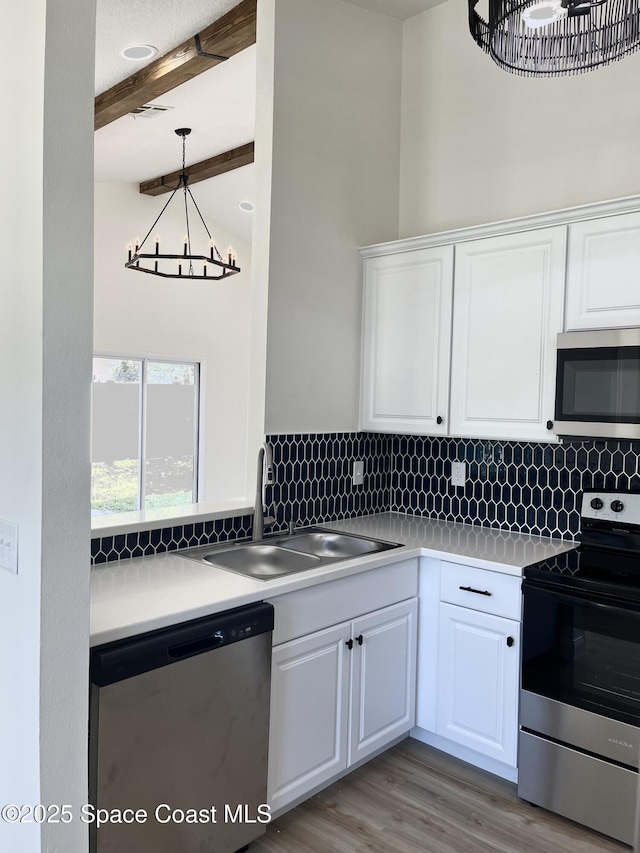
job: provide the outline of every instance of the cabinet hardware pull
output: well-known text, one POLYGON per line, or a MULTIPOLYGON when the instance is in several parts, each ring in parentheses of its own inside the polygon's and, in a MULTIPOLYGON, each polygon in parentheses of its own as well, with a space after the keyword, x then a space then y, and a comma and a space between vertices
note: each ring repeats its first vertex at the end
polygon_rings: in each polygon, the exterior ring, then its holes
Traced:
POLYGON ((549 420, 546 422, 546 426, 547 430, 552 430, 553 428, 553 421, 549 420))
POLYGON ((222 631, 215 631, 213 634, 193 641, 173 646, 167 649, 167 654, 169 658, 175 660, 195 654, 213 649, 224 642, 224 636, 222 631))
POLYGON ((514 638, 510 636, 508 636, 506 641, 508 647, 512 647, 514 644, 514 638))
POLYGON ((475 589, 469 586, 460 586, 459 589, 463 591, 467 591, 473 593, 486 596, 492 596, 491 592, 486 590, 482 591, 482 590, 475 589))
POLYGON ((354 646, 353 639, 350 639, 346 641, 345 644, 350 651, 353 649, 353 644, 354 646))
POLYGON ((437 416, 436 421, 437 424, 440 425, 443 423, 443 419, 441 416, 437 416))
POLYGON ((359 645, 362 646, 363 642, 363 638, 364 639, 362 634, 360 634, 356 639, 359 645))

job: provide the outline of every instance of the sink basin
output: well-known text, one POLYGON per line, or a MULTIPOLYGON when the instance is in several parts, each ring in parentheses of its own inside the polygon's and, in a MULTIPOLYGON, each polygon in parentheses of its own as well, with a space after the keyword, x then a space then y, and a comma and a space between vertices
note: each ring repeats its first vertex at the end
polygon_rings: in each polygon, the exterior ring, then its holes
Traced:
POLYGON ((267 541, 247 542, 222 546, 204 546, 184 552, 185 557, 259 580, 268 580, 316 568, 323 565, 399 547, 395 544, 355 535, 319 529, 308 529, 291 535, 275 537, 267 541))
POLYGON ((365 555, 388 549, 389 544, 375 540, 340 533, 325 531, 311 531, 293 535, 277 540, 277 544, 280 548, 303 552, 324 559, 336 560, 365 555))
POLYGON ((321 559, 308 553, 302 553, 267 544, 257 543, 236 546, 226 551, 210 553, 199 558, 213 565, 228 569, 250 577, 265 580, 321 566, 321 559))

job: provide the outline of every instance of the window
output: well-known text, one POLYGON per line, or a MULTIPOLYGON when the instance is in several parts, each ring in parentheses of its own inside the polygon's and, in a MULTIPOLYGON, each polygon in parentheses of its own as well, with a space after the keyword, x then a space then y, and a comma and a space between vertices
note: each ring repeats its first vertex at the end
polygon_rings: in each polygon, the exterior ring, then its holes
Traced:
POLYGON ((92 406, 92 473, 91 506, 93 515, 189 504, 197 501, 199 382, 200 367, 199 363, 175 362, 141 358, 94 357, 93 364, 92 406))

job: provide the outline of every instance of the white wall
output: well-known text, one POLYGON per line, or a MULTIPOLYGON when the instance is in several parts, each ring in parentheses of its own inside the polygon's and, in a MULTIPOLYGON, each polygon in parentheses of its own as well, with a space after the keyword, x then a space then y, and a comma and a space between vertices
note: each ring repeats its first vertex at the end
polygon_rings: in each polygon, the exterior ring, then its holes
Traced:
MULTIPOLYGON (((87 796, 87 765, 86 754, 90 535, 89 498, 89 411, 92 278, 93 66, 94 6, 84 0, 32 0, 5 7, 0 44, 4 72, 0 77, 0 95, 10 121, 0 139, 0 152, 6 165, 0 221, 2 332, 0 339, 2 414, 0 421, 0 517, 19 523, 19 574, 0 573, 0 803, 70 803, 76 811, 87 796), (17 33, 29 34, 27 51, 17 33)), ((67 825, 0 824, 0 850, 16 853, 35 853, 40 850, 79 853, 87 848, 87 828, 77 820, 67 825)))
POLYGON ((251 331, 249 386, 250 409, 249 414, 249 442, 253 441, 253 464, 249 463, 250 476, 255 477, 255 465, 257 461, 257 448, 263 442, 265 429, 266 361, 270 244, 273 141, 273 132, 275 21, 275 0, 261 0, 257 7, 256 70, 255 171, 253 226, 252 239, 251 331))
POLYGON ((397 237, 400 98, 401 22, 336 0, 275 0, 275 54, 267 357, 266 432, 336 431, 358 429, 361 303, 361 265, 358 246, 397 237))
MULTIPOLYGON (((214 223, 207 223, 222 254, 232 244, 242 271, 226 281, 210 282, 166 279, 133 272, 124 268, 127 242, 139 235, 143 238, 169 196, 149 197, 140 194, 137 185, 125 183, 96 183, 95 210, 95 283, 94 348, 96 352, 148 355, 204 361, 204 369, 203 500, 222 503, 226 500, 252 497, 247 478, 251 304, 251 249, 214 223)), ((185 228, 182 200, 176 197, 157 226, 162 246, 182 246, 185 228)), ((208 250, 208 239, 204 239, 204 250, 208 250)), ((195 224, 192 232, 200 235, 195 224)))
POLYGON ((538 79, 515 76, 498 68, 476 45, 468 32, 467 5, 461 0, 450 0, 403 23, 403 71, 400 236, 405 237, 640 193, 640 161, 638 157, 640 122, 637 82, 640 77, 640 54, 632 55, 613 65, 585 74, 563 78, 538 79))

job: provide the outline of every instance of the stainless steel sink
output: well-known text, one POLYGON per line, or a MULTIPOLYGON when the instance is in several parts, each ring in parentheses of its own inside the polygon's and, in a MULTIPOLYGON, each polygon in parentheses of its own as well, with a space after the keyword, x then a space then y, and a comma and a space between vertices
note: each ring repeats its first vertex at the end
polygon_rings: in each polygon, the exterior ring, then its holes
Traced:
POLYGON ((222 546, 207 546, 189 550, 184 553, 186 557, 257 579, 266 580, 316 568, 328 563, 349 559, 398 547, 399 545, 359 536, 318 529, 312 529, 285 536, 279 536, 267 541, 241 543, 222 546))
POLYGON ((357 537, 346 534, 323 531, 314 531, 296 534, 276 540, 276 544, 281 548, 290 549, 313 555, 323 559, 345 559, 386 550, 390 544, 371 539, 357 537))
POLYGON ((318 567, 321 563, 320 558, 307 553, 300 553, 272 545, 260 543, 238 545, 229 550, 207 554, 202 559, 210 564, 229 569, 247 576, 259 579, 267 579, 318 567))

